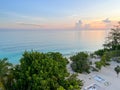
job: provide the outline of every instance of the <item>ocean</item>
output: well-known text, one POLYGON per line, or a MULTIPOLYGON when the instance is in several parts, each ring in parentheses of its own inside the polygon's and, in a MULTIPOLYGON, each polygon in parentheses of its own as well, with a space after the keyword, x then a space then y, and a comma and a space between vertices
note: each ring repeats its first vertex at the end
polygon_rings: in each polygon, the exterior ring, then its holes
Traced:
POLYGON ((103 43, 104 43, 107 32, 106 30, 70 30, 7 30, 3 29, 5 30, 0 30, 0 57, 1 59, 6 57, 11 63, 15 64, 19 63, 19 61, 23 54, 25 50, 27 51, 36 50, 34 51, 45 52, 59 52, 65 55, 66 54, 70 54, 82 51, 87 51, 92 52, 99 49, 103 48, 103 43))

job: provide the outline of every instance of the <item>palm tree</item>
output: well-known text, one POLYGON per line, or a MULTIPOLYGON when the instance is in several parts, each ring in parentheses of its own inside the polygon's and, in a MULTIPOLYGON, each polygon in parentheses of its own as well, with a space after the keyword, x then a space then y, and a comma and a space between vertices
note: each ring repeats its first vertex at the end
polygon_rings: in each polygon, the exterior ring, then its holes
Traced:
POLYGON ((0 89, 4 90, 4 85, 3 84, 6 78, 10 73, 10 71, 12 64, 8 62, 7 58, 3 58, 5 59, 0 59, 0 82, 1 86, 0 89))

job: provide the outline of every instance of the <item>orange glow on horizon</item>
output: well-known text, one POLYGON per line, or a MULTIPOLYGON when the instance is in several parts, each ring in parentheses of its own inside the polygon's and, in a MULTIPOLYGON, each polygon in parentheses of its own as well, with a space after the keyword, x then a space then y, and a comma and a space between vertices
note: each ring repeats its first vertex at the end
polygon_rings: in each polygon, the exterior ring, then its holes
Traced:
MULTIPOLYGON (((25 24, 27 23, 23 24, 25 23, 21 24, 17 23, 4 24, 0 25, 0 28, 9 28, 13 29, 11 28, 18 29, 75 29, 76 26, 75 25, 76 22, 73 21, 69 22, 71 21, 68 21, 64 22, 59 22, 57 23, 53 22, 55 23, 52 22, 48 24, 40 25, 39 23, 37 24, 25 24)), ((85 29, 84 25, 85 26, 87 23, 89 26, 88 30, 89 29, 105 29, 114 25, 116 25, 117 22, 119 22, 115 20, 115 17, 114 20, 113 19, 111 23, 106 23, 101 21, 103 20, 92 20, 86 21, 86 19, 84 23, 84 21, 82 21, 82 25, 85 29)))

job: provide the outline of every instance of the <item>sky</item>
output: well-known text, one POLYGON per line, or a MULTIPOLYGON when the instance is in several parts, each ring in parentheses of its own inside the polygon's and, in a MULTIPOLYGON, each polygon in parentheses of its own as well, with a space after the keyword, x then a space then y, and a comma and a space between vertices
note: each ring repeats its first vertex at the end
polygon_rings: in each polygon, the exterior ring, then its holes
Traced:
POLYGON ((107 29, 111 27, 112 25, 116 24, 116 22, 120 21, 120 0, 0 0, 0 28, 15 29, 107 29))

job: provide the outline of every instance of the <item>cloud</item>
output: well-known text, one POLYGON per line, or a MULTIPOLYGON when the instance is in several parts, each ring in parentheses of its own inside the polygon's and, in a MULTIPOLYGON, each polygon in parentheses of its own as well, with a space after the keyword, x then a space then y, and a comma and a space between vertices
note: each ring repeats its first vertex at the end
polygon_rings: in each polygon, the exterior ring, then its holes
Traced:
POLYGON ((109 18, 104 19, 106 20, 101 20, 105 23, 111 23, 111 19, 110 21, 109 18))
POLYGON ((91 24, 86 23, 88 24, 82 22, 82 20, 80 20, 76 23, 76 27, 75 25, 76 29, 81 30, 86 30, 91 29, 91 24))
POLYGON ((81 29, 83 24, 81 20, 79 20, 76 24, 76 28, 79 29, 81 29))
POLYGON ((112 25, 112 21, 108 18, 106 18, 106 19, 101 21, 104 23, 105 27, 105 29, 110 29, 112 25))
POLYGON ((18 25, 30 26, 39 27, 43 27, 45 25, 35 24, 29 23, 17 22, 18 25))

